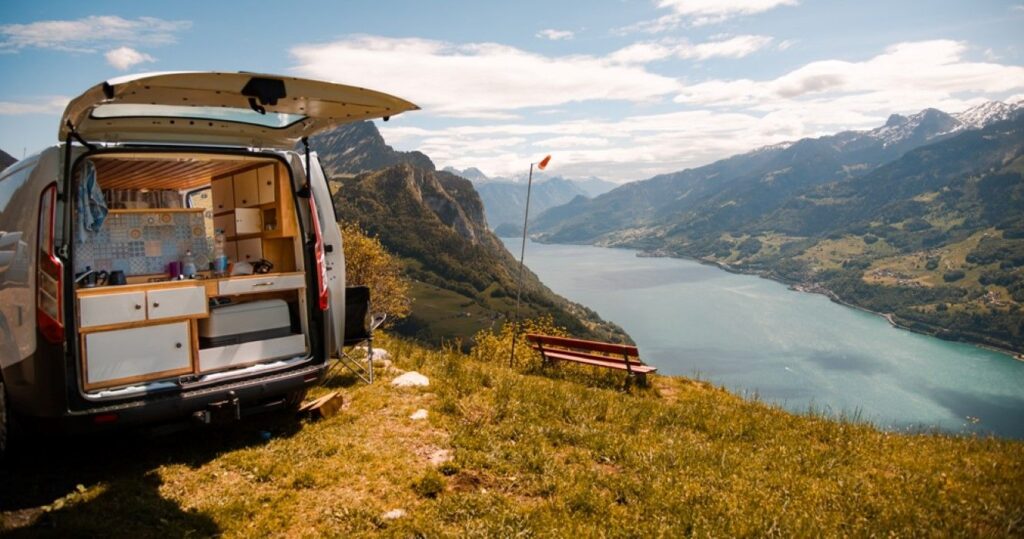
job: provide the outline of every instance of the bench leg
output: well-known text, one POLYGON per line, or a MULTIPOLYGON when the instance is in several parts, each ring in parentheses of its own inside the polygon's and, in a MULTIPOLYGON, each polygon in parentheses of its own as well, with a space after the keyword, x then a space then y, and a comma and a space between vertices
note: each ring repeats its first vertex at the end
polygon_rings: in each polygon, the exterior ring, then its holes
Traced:
POLYGON ((634 375, 639 386, 642 387, 648 387, 647 373, 635 373, 634 375))

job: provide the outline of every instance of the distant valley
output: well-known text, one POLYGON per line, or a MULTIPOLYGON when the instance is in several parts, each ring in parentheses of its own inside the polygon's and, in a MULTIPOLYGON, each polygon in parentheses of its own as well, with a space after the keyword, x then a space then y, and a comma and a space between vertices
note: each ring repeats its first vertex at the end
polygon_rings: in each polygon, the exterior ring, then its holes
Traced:
POLYGON ((633 247, 658 255, 692 257, 744 272, 756 272, 832 295, 839 300, 886 314, 901 325, 949 339, 963 339, 1017 351, 1024 349, 1024 283, 1021 276, 1024 265, 1024 116, 1021 105, 990 102, 954 116, 932 108, 908 117, 894 115, 880 128, 774 145, 700 167, 628 184, 590 200, 580 198, 540 214, 530 228, 541 241, 633 247))
MULTIPOLYGON (((488 225, 501 236, 517 236, 521 234, 527 195, 527 178, 489 178, 477 168, 462 170, 446 167, 445 171, 461 176, 472 181, 485 207, 488 225)), ((618 187, 615 183, 597 178, 574 179, 570 180, 557 176, 550 176, 540 172, 535 172, 530 197, 530 207, 531 215, 536 216, 548 209, 568 203, 579 197, 584 199, 598 196, 618 187)))

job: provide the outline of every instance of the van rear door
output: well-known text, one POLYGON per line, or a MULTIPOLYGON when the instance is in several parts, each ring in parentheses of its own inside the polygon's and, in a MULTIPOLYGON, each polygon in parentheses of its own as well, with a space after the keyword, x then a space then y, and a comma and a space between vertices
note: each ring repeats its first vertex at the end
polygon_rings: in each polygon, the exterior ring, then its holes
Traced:
POLYGON ((137 75, 113 79, 94 86, 68 104, 61 121, 59 136, 63 142, 72 130, 87 141, 116 142, 210 144, 265 148, 292 149, 300 139, 335 126, 361 120, 388 117, 419 108, 412 103, 390 95, 362 88, 300 78, 248 73, 204 72, 179 72, 137 75))
POLYGON ((342 239, 334 208, 332 197, 316 152, 311 152, 308 170, 310 171, 309 184, 317 209, 324 249, 327 280, 330 297, 330 320, 332 335, 331 353, 340 355, 344 337, 345 313, 345 263, 343 251, 342 239))

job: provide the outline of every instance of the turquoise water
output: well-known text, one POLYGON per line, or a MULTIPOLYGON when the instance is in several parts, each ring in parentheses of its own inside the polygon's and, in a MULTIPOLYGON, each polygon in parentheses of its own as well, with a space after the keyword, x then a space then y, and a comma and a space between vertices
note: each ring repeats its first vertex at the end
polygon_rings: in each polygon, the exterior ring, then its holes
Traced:
MULTIPOLYGON (((887 429, 940 429, 948 431, 993 433, 1000 436, 1024 438, 1024 363, 1005 355, 964 344, 952 343, 894 328, 880 317, 836 304, 821 295, 790 291, 785 285, 754 276, 733 274, 688 260, 636 257, 634 251, 586 246, 531 244, 527 244, 526 265, 557 293, 596 310, 603 317, 620 325, 637 341, 643 359, 664 373, 700 377, 743 395, 777 403, 794 412, 818 411, 834 415, 856 416, 887 429)), ((518 256, 520 239, 505 239, 506 246, 518 256)))

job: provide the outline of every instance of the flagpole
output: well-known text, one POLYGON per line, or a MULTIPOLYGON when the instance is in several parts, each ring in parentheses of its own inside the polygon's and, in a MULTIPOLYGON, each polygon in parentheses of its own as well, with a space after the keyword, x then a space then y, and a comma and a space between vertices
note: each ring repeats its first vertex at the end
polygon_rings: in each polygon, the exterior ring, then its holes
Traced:
POLYGON ((514 356, 519 329, 520 300, 524 265, 525 249, 527 234, 528 219, 530 198, 532 187, 532 174, 535 163, 530 163, 530 169, 528 179, 528 185, 524 216, 524 220, 520 259, 519 264, 517 288, 515 313, 509 366, 514 367, 514 356))

